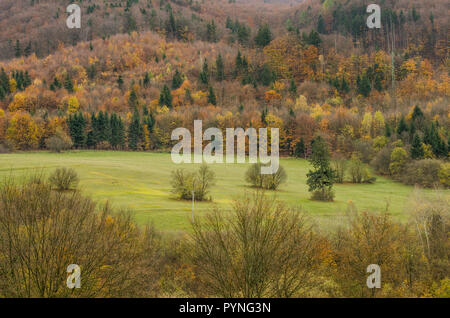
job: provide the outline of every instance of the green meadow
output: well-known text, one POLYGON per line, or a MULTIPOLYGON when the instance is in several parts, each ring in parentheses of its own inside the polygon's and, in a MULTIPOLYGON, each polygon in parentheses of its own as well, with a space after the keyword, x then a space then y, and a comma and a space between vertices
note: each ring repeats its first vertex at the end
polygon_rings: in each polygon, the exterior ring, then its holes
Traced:
MULTIPOLYGON (((44 152, 33 152, 6 154, 0 154, 0 179, 11 177, 20 178, 38 173, 50 174, 57 167, 73 167, 80 176, 80 188, 83 193, 103 203, 107 201, 114 207, 130 210, 139 224, 153 223, 156 228, 166 232, 176 232, 189 230, 192 210, 192 202, 178 201, 172 196, 170 181, 171 171, 177 168, 198 169, 198 164, 173 164, 169 153, 93 151, 73 151, 59 154, 44 152)), ((299 207, 321 226, 334 227, 343 221, 349 201, 353 202, 359 210, 383 211, 387 209, 394 218, 404 221, 408 218, 407 207, 413 188, 379 176, 375 184, 349 184, 335 185, 335 202, 329 203, 310 201, 306 180, 306 174, 310 167, 306 160, 283 158, 279 161, 286 170, 289 179, 279 190, 270 193, 290 205, 299 207)), ((216 175, 216 184, 212 191, 213 202, 195 202, 195 216, 203 214, 216 205, 224 209, 225 213, 229 213, 230 204, 251 189, 243 179, 249 164, 215 164, 211 166, 216 175)))

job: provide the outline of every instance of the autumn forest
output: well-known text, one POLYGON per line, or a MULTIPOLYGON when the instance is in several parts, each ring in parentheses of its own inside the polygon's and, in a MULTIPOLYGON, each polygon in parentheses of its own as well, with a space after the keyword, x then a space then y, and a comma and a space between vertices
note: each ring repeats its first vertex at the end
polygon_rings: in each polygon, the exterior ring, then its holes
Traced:
MULTIPOLYGON (((168 153, 175 144, 170 135, 178 126, 194 130, 194 120, 203 120, 203 130, 214 126, 225 132, 225 128, 278 128, 281 166, 277 175, 264 180, 257 165, 247 171, 246 181, 259 190, 233 203, 236 220, 221 213, 213 207, 202 224, 194 222, 188 232, 192 239, 186 248, 178 235, 160 234, 152 228, 136 230, 132 218, 111 213, 109 206, 99 208, 77 191, 70 193, 70 183, 79 179, 70 169, 61 170, 53 179, 72 179, 56 191, 48 182, 6 183, 0 191, 0 229, 22 222, 10 215, 12 202, 23 217, 33 212, 30 207, 47 198, 55 208, 44 219, 49 222, 74 218, 87 226, 80 234, 91 239, 81 247, 97 255, 94 264, 80 256, 89 272, 79 296, 110 297, 450 297, 449 255, 450 119, 450 79, 448 2, 437 0, 378 0, 381 11, 381 28, 368 28, 366 6, 376 1, 360 0, 35 0, 1 0, 0 5, 0 167, 3 155, 40 153, 129 152, 168 153), (358 212, 350 200, 346 212, 355 214, 343 231, 311 231, 305 221, 282 202, 268 200, 264 191, 274 192, 288 181, 299 177, 312 193, 305 199, 330 204, 340 192, 332 184, 376 186, 378 179, 416 191, 413 219, 390 218, 389 213, 358 212), (247 259, 245 241, 235 225, 248 221, 252 245, 263 259, 276 258, 248 281, 242 278, 247 269, 225 251, 236 249, 238 256, 247 259), (365 287, 366 267, 375 259, 388 265, 387 287, 376 292, 365 287), (73 2, 81 7, 81 28, 68 29, 66 6, 73 2), (289 159, 312 167, 308 174, 296 176, 285 172, 291 168, 289 159), (41 198, 29 196, 30 206, 20 208, 19 188, 24 193, 40 193, 41 198), (361 238, 366 236, 380 243, 374 254, 361 238), (118 264, 121 275, 115 276, 103 264, 118 264), (103 242, 115 255, 102 255, 101 236, 108 238, 103 242), (268 246, 264 245, 261 229, 273 238, 268 246), (50 215, 59 208, 67 209, 67 215, 50 215), (251 285, 258 280, 267 280, 265 287, 251 285), (100 288, 93 282, 100 277, 106 283, 100 288), (121 267, 133 266, 136 272, 128 273, 121 267), (136 285, 135 277, 144 275, 145 280, 136 285), (89 226, 97 227, 97 233, 90 232, 89 226), (190 251, 188 256, 181 252, 182 248, 190 251)), ((215 201, 209 189, 221 182, 205 165, 190 174, 181 169, 172 171, 170 183, 177 199, 189 201, 194 192, 200 201, 215 201)), ((0 296, 31 297, 72 296, 63 288, 55 292, 49 287, 14 288, 22 278, 8 276, 9 266, 19 268, 25 264, 7 265, 0 254, 0 296)), ((0 247, 7 247, 7 234, 0 234, 0 247)), ((251 255, 248 267, 259 264, 251 255)), ((55 244, 47 249, 62 253, 55 244)), ((68 263, 61 261, 59 271, 68 263)))

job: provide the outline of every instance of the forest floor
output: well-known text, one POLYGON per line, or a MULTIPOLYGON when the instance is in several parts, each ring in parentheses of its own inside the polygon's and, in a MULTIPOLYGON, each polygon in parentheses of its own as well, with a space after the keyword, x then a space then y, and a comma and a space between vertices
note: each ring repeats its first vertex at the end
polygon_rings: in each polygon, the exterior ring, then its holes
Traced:
MULTIPOLYGON (((164 232, 184 232, 190 229, 192 202, 176 200, 171 192, 171 171, 181 167, 191 170, 196 169, 199 165, 191 164, 175 165, 168 153, 98 151, 71 151, 59 154, 44 152, 33 152, 5 154, 0 154, 0 181, 11 176, 20 178, 38 173, 48 174, 58 167, 73 167, 80 176, 80 188, 83 193, 102 203, 109 201, 113 207, 130 210, 139 224, 153 223, 156 228, 164 232)), ((375 184, 338 184, 334 187, 336 195, 334 202, 327 203, 311 201, 306 182, 306 175, 309 169, 309 164, 306 160, 286 158, 281 158, 280 163, 285 169, 288 176, 287 183, 283 184, 277 192, 269 191, 269 195, 274 195, 291 206, 299 207, 323 229, 333 229, 344 220, 349 202, 353 202, 358 210, 383 211, 387 209, 394 219, 406 222, 408 218, 408 202, 413 191, 413 187, 403 185, 388 178, 378 176, 375 184)), ((250 164, 214 164, 210 166, 216 174, 216 183, 211 192, 214 202, 195 202, 195 215, 199 216, 211 209, 216 204, 228 214, 233 200, 252 190, 245 182, 245 173, 250 164)))

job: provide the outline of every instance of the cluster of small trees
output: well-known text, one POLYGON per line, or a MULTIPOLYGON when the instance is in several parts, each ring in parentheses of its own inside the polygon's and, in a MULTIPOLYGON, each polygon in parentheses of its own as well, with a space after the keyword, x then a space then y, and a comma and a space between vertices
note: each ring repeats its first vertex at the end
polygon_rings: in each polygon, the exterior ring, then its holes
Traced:
POLYGON ((237 40, 240 44, 244 45, 248 45, 251 33, 251 29, 245 23, 241 22, 237 19, 233 22, 230 17, 227 17, 226 24, 226 28, 230 30, 235 37, 234 40, 237 40))
POLYGON ((349 175, 349 181, 353 183, 374 183, 376 180, 376 178, 371 176, 369 169, 365 163, 357 156, 359 155, 354 154, 350 161, 338 156, 332 160, 332 165, 336 173, 336 183, 344 183, 346 180, 346 176, 349 175))
MULTIPOLYGON (((194 197, 198 201, 212 200, 212 197, 207 195, 210 193, 211 187, 215 185, 216 180, 214 172, 209 168, 207 164, 203 164, 197 172, 189 172, 182 168, 172 171, 171 181, 172 187, 172 192, 176 195, 178 199, 185 200, 190 200, 194 197)), ((257 163, 251 165, 246 172, 245 176, 245 180, 252 185, 252 187, 263 190, 277 190, 279 186, 287 181, 287 175, 282 165, 274 174, 262 174, 261 171, 262 163, 257 163)))
POLYGON ((122 118, 113 112, 110 116, 107 112, 100 111, 98 114, 92 113, 90 118, 81 113, 76 113, 68 117, 68 126, 71 137, 73 141, 73 146, 76 148, 123 149, 125 145, 125 127, 122 118))
POLYGON ((212 200, 212 197, 210 195, 211 187, 215 185, 215 175, 213 171, 204 163, 197 172, 189 172, 183 169, 178 169, 172 172, 172 191, 179 199, 184 200, 192 200, 194 195, 195 200, 200 201, 212 200))
POLYGON ((122 118, 115 113, 109 114, 106 112, 92 113, 90 118, 81 113, 77 113, 69 116, 68 121, 68 126, 74 147, 78 148, 99 149, 125 149, 126 145, 130 150, 150 150, 150 144, 149 136, 152 132, 154 123, 153 114, 148 112, 145 107, 142 116, 136 106, 128 126, 128 131, 122 118))
POLYGON ((250 166, 246 172, 245 179, 248 183, 250 183, 253 187, 262 189, 271 190, 277 190, 279 186, 287 181, 287 175, 284 168, 281 165, 276 172, 272 174, 261 174, 261 167, 264 166, 260 163, 257 163, 250 166))
MULTIPOLYGON (((443 186, 447 188, 449 183, 448 174, 448 164, 445 162, 448 158, 448 145, 439 132, 439 123, 426 118, 420 107, 415 106, 412 113, 409 123, 402 117, 399 122, 395 134, 387 131, 386 138, 380 145, 380 149, 371 162, 372 165, 378 173, 392 176, 394 178, 407 184, 418 185, 425 187, 443 186)), ((441 131, 446 129, 441 127, 441 131)))
POLYGON ((26 88, 31 85, 31 78, 28 71, 18 70, 12 70, 10 77, 5 71, 4 68, 1 68, 0 73, 0 101, 5 100, 6 96, 17 91, 22 91, 26 88))

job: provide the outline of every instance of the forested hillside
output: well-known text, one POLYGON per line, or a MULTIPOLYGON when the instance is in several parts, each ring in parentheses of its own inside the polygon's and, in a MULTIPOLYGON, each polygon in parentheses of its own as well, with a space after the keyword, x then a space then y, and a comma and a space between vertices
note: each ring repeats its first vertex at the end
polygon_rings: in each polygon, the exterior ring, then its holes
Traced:
MULTIPOLYGON (((245 299, 266 296, 274 311, 280 310, 273 298, 306 297, 450 297, 449 260, 450 118, 449 3, 442 0, 378 0, 381 9, 380 28, 368 28, 368 0, 0 0, 0 297, 180 297, 180 305, 187 297, 244 298, 232 306, 264 304, 245 299), (255 128, 260 135, 258 147, 247 146, 259 152, 259 162, 223 162, 218 144, 229 128, 255 128), (204 141, 204 153, 214 152, 216 162, 176 163, 172 132, 199 137, 193 122, 201 119, 203 131, 214 126, 214 142, 204 141), (81 28, 68 28, 66 7, 73 2, 81 6, 81 28), (278 128, 280 153, 276 152, 277 129, 265 131, 258 128, 278 128), (269 150, 271 174, 263 159, 269 150)), ((237 142, 226 150, 242 149, 237 142)), ((171 300, 176 312, 184 312, 171 300)))

